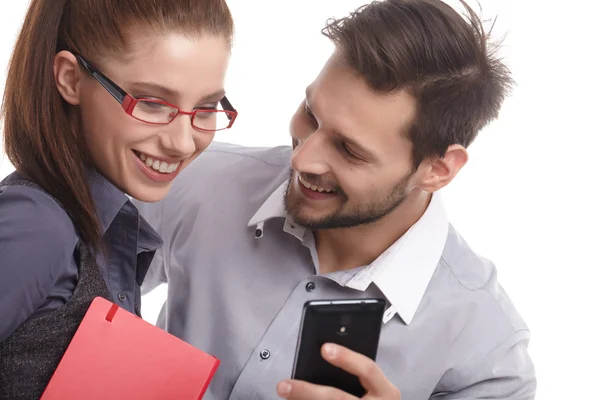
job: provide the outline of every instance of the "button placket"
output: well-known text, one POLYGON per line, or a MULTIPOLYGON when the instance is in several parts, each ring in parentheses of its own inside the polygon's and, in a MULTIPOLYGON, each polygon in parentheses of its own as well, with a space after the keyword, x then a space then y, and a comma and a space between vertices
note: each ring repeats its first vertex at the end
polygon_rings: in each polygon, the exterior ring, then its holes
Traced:
POLYGON ((270 394, 278 381, 289 376, 285 375, 278 376, 281 371, 291 367, 293 362, 295 346, 297 342, 302 306, 310 296, 306 290, 306 285, 309 279, 299 281, 279 311, 274 317, 263 336, 255 346, 252 355, 252 359, 244 368, 238 377, 229 398, 233 400, 244 400, 248 398, 248 393, 253 392, 255 398, 271 398, 265 395, 266 391, 270 394), (273 376, 276 376, 278 380, 273 381, 273 376), (268 384, 267 390, 264 385, 268 384))

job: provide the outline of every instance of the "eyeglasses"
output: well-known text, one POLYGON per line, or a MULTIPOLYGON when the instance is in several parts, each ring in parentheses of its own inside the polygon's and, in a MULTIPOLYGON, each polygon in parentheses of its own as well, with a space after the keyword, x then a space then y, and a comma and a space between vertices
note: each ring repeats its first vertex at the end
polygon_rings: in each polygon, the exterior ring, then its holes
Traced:
POLYGON ((151 124, 158 125, 166 125, 173 121, 179 114, 190 115, 192 126, 199 131, 213 132, 231 128, 238 114, 226 97, 224 97, 220 100, 219 104, 222 109, 214 108, 200 108, 196 109, 191 112, 182 111, 176 106, 158 99, 136 98, 130 95, 89 63, 80 55, 75 55, 78 61, 121 105, 123 109, 127 114, 140 121, 151 124))

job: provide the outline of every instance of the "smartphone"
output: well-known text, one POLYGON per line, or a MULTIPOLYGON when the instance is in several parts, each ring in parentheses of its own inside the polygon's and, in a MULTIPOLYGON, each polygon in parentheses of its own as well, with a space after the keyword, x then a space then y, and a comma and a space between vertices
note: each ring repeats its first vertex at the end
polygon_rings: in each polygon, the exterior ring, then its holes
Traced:
POLYGON ((386 302, 382 299, 354 299, 352 300, 317 301, 308 301, 304 306, 292 375, 292 379, 297 379, 320 385, 335 387, 348 393, 360 397, 365 394, 365 390, 360 383, 357 377, 328 363, 321 355, 321 348, 324 343, 336 343, 375 360, 386 302))

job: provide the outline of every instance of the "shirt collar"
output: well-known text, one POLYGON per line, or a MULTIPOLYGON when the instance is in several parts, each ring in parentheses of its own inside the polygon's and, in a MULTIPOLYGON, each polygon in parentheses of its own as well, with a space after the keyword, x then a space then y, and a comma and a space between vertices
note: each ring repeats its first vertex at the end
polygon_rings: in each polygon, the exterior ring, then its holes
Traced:
POLYGON ((264 224, 267 220, 279 217, 287 217, 287 213, 284 204, 284 200, 286 190, 289 180, 279 186, 267 199, 249 221, 248 226, 252 226, 260 224, 264 224))
POLYGON ((371 282, 375 283, 391 304, 384 317, 385 322, 392 318, 395 313, 399 314, 406 324, 410 324, 424 295, 444 250, 448 232, 449 224, 440 193, 433 193, 430 203, 422 217, 399 239, 383 253, 371 264, 362 270, 346 285, 357 290, 366 290, 371 282))
POLYGON ((88 182, 92 197, 95 203, 97 214, 101 224, 103 234, 106 232, 119 212, 123 207, 127 203, 128 199, 126 195, 95 170, 88 170, 87 173, 88 182))
POLYGON ((96 206, 97 214, 101 224, 103 234, 105 234, 119 213, 126 207, 128 212, 135 212, 138 219, 136 226, 139 232, 137 246, 139 251, 156 251, 163 243, 160 237, 147 221, 141 217, 131 202, 129 196, 125 194, 96 171, 91 169, 86 172, 91 193, 96 206))
MULTIPOLYGON (((414 317, 440 259, 445 245, 448 232, 449 224, 440 194, 436 192, 432 196, 430 203, 422 217, 399 239, 376 259, 373 263, 365 267, 352 278, 345 286, 362 291, 366 290, 371 283, 375 283, 391 304, 384 316, 384 322, 388 321, 397 313, 408 326, 414 317)), ((270 219, 277 218, 286 218, 284 230, 302 240, 305 228, 295 226, 288 216, 284 206, 284 196, 288 182, 285 182, 269 196, 249 222, 249 226, 255 226, 262 231, 265 222, 270 219)))
POLYGON ((138 248, 138 253, 148 251, 155 251, 160 248, 164 244, 160 236, 148 222, 138 213, 139 223, 139 233, 137 246, 138 248))

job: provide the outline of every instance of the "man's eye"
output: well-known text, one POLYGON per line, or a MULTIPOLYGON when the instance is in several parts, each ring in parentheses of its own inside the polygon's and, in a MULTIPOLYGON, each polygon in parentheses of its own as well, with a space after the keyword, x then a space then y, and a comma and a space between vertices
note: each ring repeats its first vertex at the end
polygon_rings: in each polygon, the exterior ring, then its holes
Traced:
POLYGON ((345 156, 352 161, 362 161, 362 158, 355 153, 347 144, 343 143, 341 143, 340 147, 344 155, 345 156))

